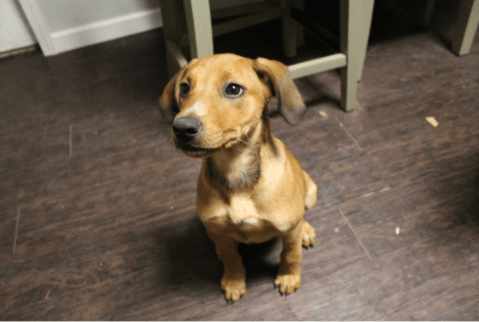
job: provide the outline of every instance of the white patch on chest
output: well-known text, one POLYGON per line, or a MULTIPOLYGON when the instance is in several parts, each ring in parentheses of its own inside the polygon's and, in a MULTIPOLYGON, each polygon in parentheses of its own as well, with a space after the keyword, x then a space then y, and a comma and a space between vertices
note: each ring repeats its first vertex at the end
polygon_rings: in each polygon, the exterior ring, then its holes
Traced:
POLYGON ((232 223, 239 225, 242 224, 247 224, 249 225, 258 223, 259 219, 259 215, 255 205, 253 201, 247 196, 237 195, 232 197, 230 201, 230 205, 227 210, 227 214, 232 223))
POLYGON ((230 204, 227 208, 226 217, 226 221, 229 222, 229 228, 228 232, 233 239, 239 242, 248 243, 261 243, 270 239, 276 235, 276 231, 271 229, 269 222, 265 220, 264 214, 259 212, 250 196, 244 195, 235 195, 230 200, 230 204))
POLYGON ((249 219, 245 219, 238 221, 236 221, 232 220, 233 223, 237 225, 240 225, 244 224, 248 225, 249 224, 253 224, 258 223, 259 219, 257 218, 247 218, 249 219))

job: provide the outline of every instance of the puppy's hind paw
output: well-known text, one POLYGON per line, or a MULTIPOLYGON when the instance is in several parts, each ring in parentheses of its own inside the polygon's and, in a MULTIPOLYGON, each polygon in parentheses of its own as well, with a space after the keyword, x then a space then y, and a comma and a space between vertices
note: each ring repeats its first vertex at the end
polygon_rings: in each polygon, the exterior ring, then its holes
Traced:
POLYGON ((306 248, 315 246, 314 245, 316 236, 314 228, 308 223, 305 221, 303 222, 302 231, 302 246, 306 248))

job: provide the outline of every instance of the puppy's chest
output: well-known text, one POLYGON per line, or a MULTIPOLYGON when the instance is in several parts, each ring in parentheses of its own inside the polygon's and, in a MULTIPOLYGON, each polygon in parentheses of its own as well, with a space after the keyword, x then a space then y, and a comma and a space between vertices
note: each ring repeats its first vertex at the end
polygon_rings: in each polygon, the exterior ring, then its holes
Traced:
POLYGON ((261 210, 252 198, 239 195, 241 196, 232 196, 229 203, 224 209, 218 221, 225 232, 229 234, 235 239, 240 242, 250 243, 256 243, 263 242, 271 238, 276 234, 276 230, 268 219, 266 214, 261 210))
POLYGON ((261 215, 255 202, 249 196, 238 195, 234 196, 231 196, 228 204, 225 208, 224 219, 229 221, 234 224, 256 224, 259 222, 261 215))

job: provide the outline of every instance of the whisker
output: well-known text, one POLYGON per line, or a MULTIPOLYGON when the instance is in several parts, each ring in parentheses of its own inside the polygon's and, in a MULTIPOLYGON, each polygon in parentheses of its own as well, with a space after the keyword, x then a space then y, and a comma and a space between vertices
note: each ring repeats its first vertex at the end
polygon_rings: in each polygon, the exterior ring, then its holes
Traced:
POLYGON ((237 138, 240 142, 242 142, 248 146, 249 146, 251 145, 247 142, 241 139, 237 138))
POLYGON ((256 155, 257 159, 259 160, 260 158, 258 154, 259 148, 258 150, 254 149, 250 142, 251 141, 247 133, 245 133, 246 137, 247 137, 249 142, 246 142, 240 139, 237 140, 241 140, 239 141, 243 142, 253 150, 255 155, 256 155))
POLYGON ((246 132, 245 134, 248 139, 248 144, 251 148, 251 143, 250 145, 251 140, 246 132))

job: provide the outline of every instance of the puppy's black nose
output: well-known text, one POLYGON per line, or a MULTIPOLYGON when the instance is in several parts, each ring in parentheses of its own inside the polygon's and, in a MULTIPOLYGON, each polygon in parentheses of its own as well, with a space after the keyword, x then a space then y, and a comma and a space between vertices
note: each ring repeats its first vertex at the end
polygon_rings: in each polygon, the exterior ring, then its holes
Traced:
POLYGON ((181 117, 174 120, 172 127, 176 137, 181 140, 188 141, 193 140, 201 131, 203 126, 201 122, 197 119, 193 117, 181 117))

